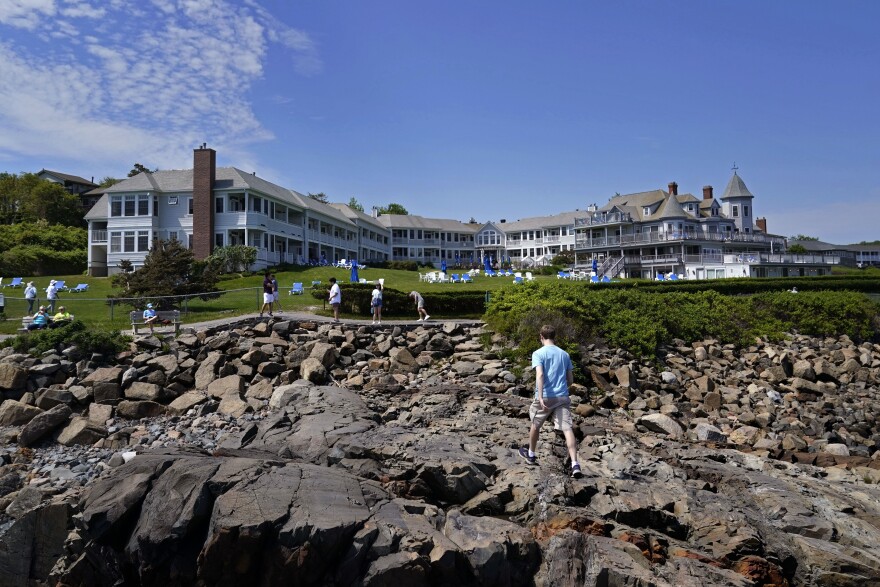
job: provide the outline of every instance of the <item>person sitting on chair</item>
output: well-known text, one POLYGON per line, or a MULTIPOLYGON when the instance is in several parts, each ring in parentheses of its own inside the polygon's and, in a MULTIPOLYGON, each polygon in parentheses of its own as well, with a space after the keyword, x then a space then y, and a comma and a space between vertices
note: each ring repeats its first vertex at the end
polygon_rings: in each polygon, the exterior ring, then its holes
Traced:
POLYGON ((158 315, 154 308, 153 303, 148 303, 143 313, 143 320, 145 324, 149 326, 151 334, 154 332, 154 324, 158 323, 158 315))
POLYGON ((32 322, 27 327, 28 330, 33 330, 44 329, 48 328, 50 320, 48 315, 47 315, 45 306, 41 306, 38 311, 34 316, 32 322))
POLYGON ((57 328, 65 325, 69 323, 73 320, 73 316, 68 312, 64 306, 59 306, 58 311, 53 317, 49 328, 57 328))

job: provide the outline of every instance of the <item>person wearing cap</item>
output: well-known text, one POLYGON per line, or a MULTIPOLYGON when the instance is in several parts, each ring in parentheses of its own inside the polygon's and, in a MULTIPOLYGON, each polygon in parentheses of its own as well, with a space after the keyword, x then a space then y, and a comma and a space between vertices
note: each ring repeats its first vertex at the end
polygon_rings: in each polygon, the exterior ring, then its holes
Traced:
POLYGON ((68 312, 64 306, 59 306, 58 311, 52 318, 52 322, 49 324, 50 328, 55 328, 63 326, 69 323, 73 320, 73 316, 68 312))
POLYGON ((144 323, 148 325, 150 328, 151 335, 154 331, 153 328, 158 319, 157 311, 156 312, 152 303, 148 303, 145 310, 143 312, 143 319, 144 323))
POLYGON ((37 290, 33 282, 29 281, 26 286, 24 293, 25 298, 28 304, 27 315, 31 315, 33 311, 33 307, 36 299, 37 290))
POLYGON ((55 305, 58 298, 58 291, 55 280, 51 280, 48 287, 46 289, 47 298, 49 302, 49 313, 55 313, 55 305))
POLYGON ((32 322, 27 326, 28 330, 33 330, 44 329, 48 328, 49 324, 49 317, 46 312, 46 308, 44 306, 40 306, 39 310, 34 316, 32 322))

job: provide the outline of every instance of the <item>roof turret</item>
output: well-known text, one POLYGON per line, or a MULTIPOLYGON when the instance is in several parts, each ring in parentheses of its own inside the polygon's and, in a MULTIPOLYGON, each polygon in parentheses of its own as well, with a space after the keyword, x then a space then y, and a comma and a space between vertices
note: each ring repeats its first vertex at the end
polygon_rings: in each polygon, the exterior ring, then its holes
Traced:
POLYGON ((754 198, 753 194, 749 191, 744 182, 738 175, 735 170, 734 173, 726 187, 721 199, 725 200, 729 198, 754 198))

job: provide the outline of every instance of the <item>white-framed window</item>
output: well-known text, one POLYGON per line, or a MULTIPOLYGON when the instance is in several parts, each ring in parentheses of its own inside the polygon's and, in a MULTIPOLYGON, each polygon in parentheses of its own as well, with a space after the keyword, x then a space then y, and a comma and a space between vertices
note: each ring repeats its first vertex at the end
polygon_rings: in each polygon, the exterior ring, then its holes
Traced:
POLYGON ((743 208, 743 217, 749 217, 749 207, 748 205, 744 205, 743 208))
POLYGON ((110 232, 110 253, 117 253, 122 252, 121 243, 121 232, 110 232))
POLYGON ((252 202, 252 211, 259 213, 262 211, 262 199, 257 196, 252 196, 251 200, 252 202))
POLYGON ((140 252, 145 252, 149 250, 149 231, 145 230, 137 231, 137 250, 140 252))
POLYGON ((125 195, 123 201, 124 205, 123 212, 125 217, 131 216, 135 216, 136 212, 135 205, 136 207, 136 196, 133 194, 129 195, 125 195))
POLYGON ((223 247, 224 245, 224 234, 222 233, 215 233, 215 247, 223 247))
POLYGON ((137 196, 137 216, 147 216, 150 214, 149 209, 150 196, 146 194, 142 194, 137 196))
POLYGON ((122 216, 122 196, 110 196, 110 217, 118 217, 122 216))
POLYGON ((168 204, 171 205, 177 205, 178 203, 178 196, 170 196, 168 199, 168 204))
POLYGON ((192 197, 188 199, 188 215, 193 215, 194 207, 194 197, 193 199, 192 197))
POLYGON ((732 216, 734 217, 738 217, 739 215, 739 209, 738 205, 733 205, 732 208, 732 216))
POLYGON ((153 216, 157 216, 159 215, 158 196, 154 195, 153 198, 153 216))
POLYGON ((123 252, 136 252, 135 243, 135 231, 124 231, 123 236, 123 252))

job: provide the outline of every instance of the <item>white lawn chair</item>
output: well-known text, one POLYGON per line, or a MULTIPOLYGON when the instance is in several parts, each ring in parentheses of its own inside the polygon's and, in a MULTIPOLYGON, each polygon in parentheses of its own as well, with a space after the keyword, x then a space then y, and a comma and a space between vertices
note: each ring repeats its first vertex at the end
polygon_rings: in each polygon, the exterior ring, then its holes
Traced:
POLYGON ((530 281, 534 280, 534 278, 531 272, 526 272, 525 275, 525 279, 526 281, 530 281))

